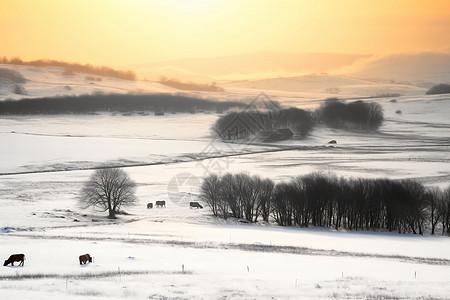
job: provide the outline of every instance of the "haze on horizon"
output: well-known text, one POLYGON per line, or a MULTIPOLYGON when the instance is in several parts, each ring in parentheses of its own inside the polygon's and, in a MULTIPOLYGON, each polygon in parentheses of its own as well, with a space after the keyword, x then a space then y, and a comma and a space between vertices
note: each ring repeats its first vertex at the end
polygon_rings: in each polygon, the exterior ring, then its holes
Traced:
POLYGON ((67 0, 63 1, 43 0, 30 1, 24 0, 1 0, 0 5, 1 16, 0 21, 0 56, 19 57, 25 60, 50 59, 119 67, 189 58, 207 58, 237 55, 257 52, 304 53, 378 54, 407 53, 426 51, 448 51, 450 47, 450 2, 446 0, 421 1, 417 0, 342 0, 338 1, 328 0, 307 1, 303 0, 266 0, 126 0, 67 0))

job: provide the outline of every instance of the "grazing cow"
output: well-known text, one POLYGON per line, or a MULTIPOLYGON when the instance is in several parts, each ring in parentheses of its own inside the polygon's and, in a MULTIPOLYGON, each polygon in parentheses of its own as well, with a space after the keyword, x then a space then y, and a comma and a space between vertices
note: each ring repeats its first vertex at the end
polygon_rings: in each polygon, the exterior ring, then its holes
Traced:
POLYGON ((198 208, 202 209, 204 207, 201 205, 197 202, 190 202, 190 208, 198 208))
POLYGON ((14 266, 14 262, 20 262, 19 265, 19 266, 23 266, 24 265, 25 255, 23 254, 13 254, 6 260, 5 261, 3 266, 7 266, 8 264, 12 264, 10 265, 14 266))
POLYGON ((165 201, 156 201, 155 203, 155 207, 159 207, 157 206, 161 207, 165 207, 165 201))
POLYGON ((153 203, 148 203, 147 205, 147 209, 149 209, 153 208, 153 203))
POLYGON ((86 262, 92 263, 92 257, 88 254, 83 254, 85 255, 80 255, 79 258, 80 265, 84 264, 88 263, 86 262))

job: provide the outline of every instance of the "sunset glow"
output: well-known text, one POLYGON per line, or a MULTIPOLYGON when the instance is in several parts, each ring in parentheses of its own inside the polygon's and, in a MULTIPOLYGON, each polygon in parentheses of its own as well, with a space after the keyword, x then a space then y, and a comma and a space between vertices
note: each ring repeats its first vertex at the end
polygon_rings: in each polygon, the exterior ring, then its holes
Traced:
POLYGON ((0 4, 1 17, 0 22, 0 55, 10 57, 17 56, 27 60, 46 58, 116 66, 162 61, 193 57, 215 57, 265 51, 300 53, 324 52, 362 54, 379 54, 426 51, 445 51, 450 47, 450 2, 445 0, 420 1, 416 0, 403 0, 391 1, 383 0, 301 1, 286 0, 282 1, 236 0, 94 0, 67 0, 63 1, 45 0, 28 1, 24 0, 3 0, 0 4))

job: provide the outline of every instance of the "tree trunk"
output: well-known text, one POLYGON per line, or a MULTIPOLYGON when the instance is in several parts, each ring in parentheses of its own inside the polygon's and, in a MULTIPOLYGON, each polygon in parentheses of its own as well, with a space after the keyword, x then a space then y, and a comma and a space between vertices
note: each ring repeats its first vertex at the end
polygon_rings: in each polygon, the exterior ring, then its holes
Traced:
POLYGON ((109 214, 108 218, 111 219, 115 219, 116 218, 115 215, 115 211, 112 209, 109 210, 109 214))

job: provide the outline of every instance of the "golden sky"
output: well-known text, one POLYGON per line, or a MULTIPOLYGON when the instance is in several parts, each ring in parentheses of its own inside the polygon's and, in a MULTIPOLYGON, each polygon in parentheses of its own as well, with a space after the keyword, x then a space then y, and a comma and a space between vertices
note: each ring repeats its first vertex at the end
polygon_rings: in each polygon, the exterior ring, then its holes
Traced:
POLYGON ((121 66, 192 57, 214 57, 266 51, 295 53, 326 52, 360 54, 382 54, 450 49, 450 0, 246 0, 0 0, 0 56, 18 56, 25 60, 45 58, 100 65, 121 66))

